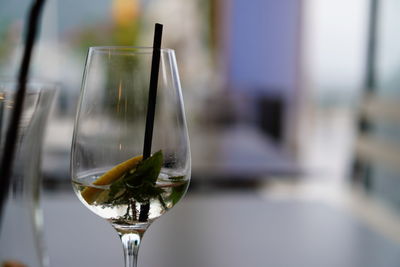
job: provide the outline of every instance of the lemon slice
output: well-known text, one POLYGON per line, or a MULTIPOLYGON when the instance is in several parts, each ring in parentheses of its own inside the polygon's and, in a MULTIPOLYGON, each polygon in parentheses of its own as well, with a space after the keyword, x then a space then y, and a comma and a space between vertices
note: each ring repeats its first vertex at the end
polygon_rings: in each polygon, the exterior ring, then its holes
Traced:
MULTIPOLYGON (((132 169, 142 160, 142 156, 137 156, 121 163, 117 165, 102 175, 97 180, 93 182, 93 185, 108 185, 118 179, 126 172, 132 169)), ((88 204, 92 204, 97 198, 100 193, 104 191, 104 189, 97 188, 91 187, 86 187, 81 193, 81 195, 88 204)))

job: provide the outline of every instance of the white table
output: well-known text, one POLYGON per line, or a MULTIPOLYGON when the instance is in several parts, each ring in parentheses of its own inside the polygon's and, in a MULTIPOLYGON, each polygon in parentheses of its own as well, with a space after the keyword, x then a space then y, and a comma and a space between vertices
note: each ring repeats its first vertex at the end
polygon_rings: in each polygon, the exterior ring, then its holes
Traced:
MULTIPOLYGON (((139 266, 146 267, 302 267, 400 267, 400 244, 382 236, 352 214, 339 208, 323 203, 290 199, 273 199, 263 198, 255 193, 227 193, 202 195, 193 193, 153 224, 145 235, 140 252, 139 266)), ((108 224, 85 208, 73 194, 71 189, 66 192, 54 194, 45 194, 43 204, 45 216, 45 230, 51 266, 64 267, 94 266, 98 267, 123 266, 121 245, 116 233, 108 224)))

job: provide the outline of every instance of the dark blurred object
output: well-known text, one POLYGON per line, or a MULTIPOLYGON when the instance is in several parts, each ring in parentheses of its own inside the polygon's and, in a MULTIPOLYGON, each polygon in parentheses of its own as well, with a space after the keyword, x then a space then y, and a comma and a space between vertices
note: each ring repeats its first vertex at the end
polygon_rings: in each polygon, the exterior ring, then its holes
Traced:
POLYGON ((259 123, 261 130, 269 136, 275 141, 280 144, 282 144, 284 135, 283 121, 284 119, 284 108, 285 106, 282 98, 277 96, 270 96, 266 95, 258 98, 259 119, 259 123))

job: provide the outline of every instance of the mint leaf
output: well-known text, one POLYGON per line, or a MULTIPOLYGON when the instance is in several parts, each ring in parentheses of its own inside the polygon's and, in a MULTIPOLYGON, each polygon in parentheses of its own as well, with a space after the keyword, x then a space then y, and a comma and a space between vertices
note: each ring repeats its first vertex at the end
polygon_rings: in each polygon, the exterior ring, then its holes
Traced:
POLYGON ((182 185, 177 186, 172 189, 172 194, 171 192, 170 198, 172 201, 173 205, 174 205, 182 198, 185 193, 185 187, 188 185, 184 183, 180 184, 182 185))
POLYGON ((160 173, 163 162, 163 156, 162 151, 158 151, 148 158, 142 161, 133 169, 126 172, 122 177, 111 184, 109 194, 108 204, 128 203, 130 199, 134 199, 139 202, 143 203, 152 198, 158 197, 165 190, 155 186, 156 181, 160 173))
POLYGON ((132 173, 127 175, 124 179, 126 185, 131 187, 135 187, 139 186, 145 181, 154 185, 160 173, 163 162, 163 155, 161 150, 152 155, 152 156, 142 161, 137 165, 136 170, 132 173))
POLYGON ((123 177, 115 181, 111 184, 109 194, 109 198, 110 200, 115 198, 117 194, 125 188, 125 185, 123 179, 124 175, 123 177))

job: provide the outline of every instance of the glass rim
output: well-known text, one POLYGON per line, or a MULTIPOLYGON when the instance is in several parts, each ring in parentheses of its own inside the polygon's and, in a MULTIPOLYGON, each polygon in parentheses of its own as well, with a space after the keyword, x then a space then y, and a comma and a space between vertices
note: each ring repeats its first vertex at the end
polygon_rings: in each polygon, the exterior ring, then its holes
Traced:
MULTIPOLYGON (((89 51, 103 52, 118 51, 123 52, 142 53, 152 53, 153 49, 153 47, 138 46, 91 46, 90 48, 89 46, 89 51)), ((168 48, 161 48, 160 51, 166 53, 174 53, 174 49, 168 48)))

